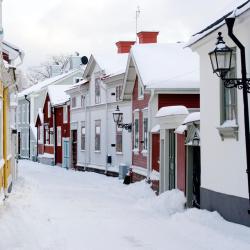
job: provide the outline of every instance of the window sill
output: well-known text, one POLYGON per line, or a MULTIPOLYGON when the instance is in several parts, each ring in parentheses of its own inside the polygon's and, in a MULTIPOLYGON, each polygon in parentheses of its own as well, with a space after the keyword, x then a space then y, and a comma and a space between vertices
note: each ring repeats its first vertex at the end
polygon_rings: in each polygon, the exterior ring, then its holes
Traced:
POLYGON ((143 150, 140 152, 144 155, 142 156, 147 156, 148 152, 147 150, 143 150))
POLYGON ((138 96, 138 100, 144 100, 144 96, 138 96))
POLYGON ((222 141, 226 138, 233 138, 237 140, 238 140, 238 133, 239 127, 236 123, 234 124, 229 124, 228 125, 229 121, 225 121, 223 124, 218 127, 217 127, 219 134, 221 137, 222 141))
POLYGON ((84 152, 87 150, 83 149, 85 150, 82 149, 79 151, 84 152))
POLYGON ((123 155, 123 152, 116 152, 116 155, 123 155))
POLYGON ((97 153, 101 153, 101 150, 96 150, 93 152, 97 153))

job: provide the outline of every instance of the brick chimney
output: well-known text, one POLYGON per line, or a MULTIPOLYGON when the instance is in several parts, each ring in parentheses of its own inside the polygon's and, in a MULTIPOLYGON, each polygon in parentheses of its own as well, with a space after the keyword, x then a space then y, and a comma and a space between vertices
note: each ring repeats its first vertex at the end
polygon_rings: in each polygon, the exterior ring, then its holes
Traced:
POLYGON ((118 53, 129 53, 131 48, 135 43, 135 41, 118 41, 116 44, 118 51, 118 53))
POLYGON ((142 31, 138 33, 137 34, 137 35, 139 39, 139 44, 148 43, 157 43, 157 37, 159 33, 159 32, 146 31, 142 31))

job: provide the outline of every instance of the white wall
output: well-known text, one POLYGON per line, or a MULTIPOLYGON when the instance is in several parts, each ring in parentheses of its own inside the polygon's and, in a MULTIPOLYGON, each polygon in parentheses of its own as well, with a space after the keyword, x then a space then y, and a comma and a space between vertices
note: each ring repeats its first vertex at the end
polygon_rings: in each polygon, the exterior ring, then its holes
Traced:
MULTIPOLYGON (((208 54, 214 48, 218 31, 222 31, 225 42, 230 46, 235 47, 235 46, 227 36, 227 28, 223 27, 216 31, 200 42, 193 49, 197 51, 200 56, 201 84, 200 92, 201 98, 201 126, 201 187, 218 192, 247 198, 248 196, 246 166, 245 139, 244 134, 244 124, 242 90, 237 90, 238 106, 238 113, 239 135, 238 141, 232 138, 227 138, 223 142, 216 127, 220 126, 220 91, 219 78, 214 74, 212 72, 210 61, 208 54)), ((250 42, 249 17, 247 23, 236 24, 234 29, 237 36, 246 47, 247 63, 247 69, 250 74, 250 42)), ((238 77, 241 77, 240 72, 240 59, 239 52, 237 49, 237 71, 238 77)))

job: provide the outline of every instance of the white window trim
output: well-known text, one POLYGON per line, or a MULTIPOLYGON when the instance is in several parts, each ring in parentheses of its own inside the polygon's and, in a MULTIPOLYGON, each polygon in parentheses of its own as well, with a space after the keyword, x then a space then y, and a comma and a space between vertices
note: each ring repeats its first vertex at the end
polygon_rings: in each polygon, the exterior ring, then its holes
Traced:
POLYGON ((51 116, 51 104, 49 100, 48 102, 48 118, 52 117, 51 116))
POLYGON ((61 126, 58 126, 57 129, 57 146, 61 147, 62 145, 62 133, 61 126))
POLYGON ((133 151, 136 155, 137 154, 139 153, 139 139, 140 137, 139 126, 140 128, 139 123, 139 110, 134 110, 134 121, 133 121, 135 125, 135 121, 137 118, 138 122, 138 147, 135 148, 135 128, 134 126, 134 131, 133 131, 134 133, 133 138, 134 136, 133 145, 134 146, 133 151))
POLYGON ((143 100, 144 98, 144 90, 142 85, 139 80, 138 78, 138 100, 143 100), (140 90, 142 89, 142 94, 140 94, 141 91, 140 90))
POLYGON ((65 105, 63 107, 63 123, 66 124, 68 123, 68 107, 69 106, 65 105))

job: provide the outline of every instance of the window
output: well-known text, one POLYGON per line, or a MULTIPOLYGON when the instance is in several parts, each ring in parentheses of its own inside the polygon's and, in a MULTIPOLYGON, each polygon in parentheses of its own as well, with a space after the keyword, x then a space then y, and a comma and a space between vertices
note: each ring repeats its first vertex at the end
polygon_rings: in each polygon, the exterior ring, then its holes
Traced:
POLYGON ((148 117, 144 117, 143 120, 143 142, 144 140, 143 145, 143 150, 145 150, 145 152, 148 148, 148 117))
POLYGON ((63 123, 68 123, 68 107, 69 106, 65 105, 63 107, 63 123))
POLYGON ((118 128, 116 125, 117 129, 116 127, 116 152, 121 153, 122 151, 122 141, 123 143, 122 136, 122 130, 123 132, 122 128, 118 128))
POLYGON ((51 116, 51 104, 49 100, 48 102, 48 118, 52 117, 51 116))
POLYGON ((100 151, 101 149, 100 142, 101 144, 101 120, 96 120, 95 123, 95 151, 100 151))
POLYGON ((61 146, 61 142, 62 138, 61 133, 61 128, 59 125, 57 128, 57 146, 61 146))
POLYGON ((85 140, 86 136, 85 138, 86 131, 85 126, 85 122, 82 122, 81 129, 81 150, 85 150, 85 140))
POLYGON ((134 149, 139 149, 139 114, 137 111, 134 115, 134 149))
MULTIPOLYGON (((221 100, 222 98, 222 106, 221 111, 222 109, 221 120, 222 125, 225 121, 230 120, 237 120, 237 89, 235 88, 228 88, 224 87, 224 85, 222 81, 221 80, 222 92, 221 100)), ((235 78, 236 76, 236 55, 235 50, 232 56, 232 68, 228 75, 227 74, 226 78, 235 78)))
POLYGON ((84 108, 85 106, 85 96, 83 95, 81 95, 81 107, 84 108))
POLYGON ((138 82, 138 99, 143 99, 144 97, 144 93, 142 85, 138 82))
POLYGON ((42 142, 43 140, 43 126, 39 126, 38 129, 39 127, 39 141, 42 142))
POLYGON ((122 100, 121 99, 122 89, 122 85, 118 85, 120 86, 116 86, 116 101, 122 100))
POLYGON ((100 87, 100 78, 96 78, 95 81, 95 103, 98 104, 101 102, 100 87))
POLYGON ((45 144, 49 144, 50 140, 49 142, 49 130, 47 126, 45 129, 45 144))
POLYGON ((49 132, 50 136, 50 143, 51 145, 54 144, 54 132, 53 128, 50 128, 49 132))
POLYGON ((76 106, 76 97, 72 97, 71 104, 72 108, 75 108, 76 106))

